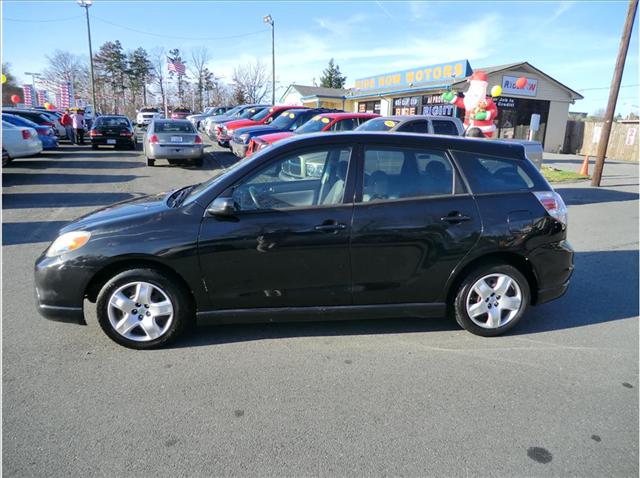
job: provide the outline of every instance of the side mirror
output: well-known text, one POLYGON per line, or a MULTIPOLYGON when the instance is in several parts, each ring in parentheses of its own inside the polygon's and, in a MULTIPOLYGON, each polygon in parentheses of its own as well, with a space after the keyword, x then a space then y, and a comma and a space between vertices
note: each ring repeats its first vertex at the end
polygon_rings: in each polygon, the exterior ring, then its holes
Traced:
POLYGON ((212 216, 233 216, 236 212, 235 202, 233 198, 227 197, 226 198, 218 197, 211 204, 207 210, 207 215, 212 216))

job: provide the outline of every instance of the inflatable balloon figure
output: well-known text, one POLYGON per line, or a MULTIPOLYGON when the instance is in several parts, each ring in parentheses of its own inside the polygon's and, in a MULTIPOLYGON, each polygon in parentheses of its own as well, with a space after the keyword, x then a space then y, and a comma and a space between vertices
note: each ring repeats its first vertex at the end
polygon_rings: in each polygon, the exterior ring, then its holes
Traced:
MULTIPOLYGON (((492 138, 496 129, 494 122, 498 114, 498 109, 491 97, 487 96, 488 80, 488 75, 482 71, 475 71, 468 80, 469 87, 465 93, 460 92, 456 93, 449 91, 442 95, 443 100, 465 110, 465 117, 464 122, 465 130, 474 127, 479 128, 487 138, 492 138)), ((494 86, 491 91, 493 96, 500 96, 502 89, 498 86, 494 86)))

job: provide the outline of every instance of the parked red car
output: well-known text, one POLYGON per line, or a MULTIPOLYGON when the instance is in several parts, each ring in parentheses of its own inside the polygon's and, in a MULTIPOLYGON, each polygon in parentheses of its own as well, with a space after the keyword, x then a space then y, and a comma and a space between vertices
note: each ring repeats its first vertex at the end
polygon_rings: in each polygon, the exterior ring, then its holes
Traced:
POLYGON ((217 142, 222 146, 227 148, 235 130, 245 127, 270 124, 274 120, 282 113, 287 110, 303 108, 302 106, 294 106, 278 105, 264 109, 250 118, 231 121, 222 125, 220 129, 217 130, 217 142))
POLYGON ((370 113, 351 113, 338 112, 334 113, 323 113, 317 115, 293 132, 279 132, 255 137, 250 141, 245 158, 259 150, 263 149, 278 141, 294 135, 318 132, 335 131, 349 131, 354 129, 364 122, 381 115, 370 113))
POLYGON ((173 110, 171 114, 171 119, 186 119, 191 113, 190 109, 178 107, 173 110))

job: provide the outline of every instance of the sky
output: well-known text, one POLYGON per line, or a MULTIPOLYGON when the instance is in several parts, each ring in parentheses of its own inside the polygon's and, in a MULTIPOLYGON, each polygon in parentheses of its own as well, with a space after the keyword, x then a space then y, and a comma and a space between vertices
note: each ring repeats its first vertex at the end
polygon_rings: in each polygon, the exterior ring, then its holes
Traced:
MULTIPOLYGON (((356 79, 394 71, 467 58, 474 69, 522 61, 526 61, 584 96, 570 110, 592 113, 605 107, 628 5, 626 1, 591 2, 587 1, 484 2, 296 1, 269 2, 209 1, 127 1, 95 0, 89 10, 94 53, 105 41, 119 40, 127 51, 141 46, 148 50, 161 46, 167 49, 179 48, 187 60, 189 49, 206 46, 212 56, 208 67, 226 82, 230 82, 234 67, 258 58, 271 70, 271 28, 263 22, 263 15, 271 14, 275 22, 277 87, 280 94, 292 83, 311 85, 319 79, 329 59, 333 57, 347 79, 347 87, 353 86, 356 79)), ((53 1, 3 0, 2 5, 2 58, 21 82, 31 82, 24 72, 41 71, 46 67, 46 55, 58 49, 89 57, 84 12, 73 0, 53 1)), ((624 115, 631 111, 638 112, 638 19, 637 15, 618 102, 618 111, 624 115)))

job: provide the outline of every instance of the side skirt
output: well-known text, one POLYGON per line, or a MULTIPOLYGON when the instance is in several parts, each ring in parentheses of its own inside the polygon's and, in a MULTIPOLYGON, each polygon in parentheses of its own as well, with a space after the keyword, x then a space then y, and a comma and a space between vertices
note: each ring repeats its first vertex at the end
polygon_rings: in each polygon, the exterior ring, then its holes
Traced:
POLYGON ((443 317, 446 312, 446 303, 406 303, 404 304, 387 304, 336 306, 298 307, 235 309, 201 311, 196 314, 198 324, 245 323, 303 321, 346 320, 362 319, 420 317, 428 318, 443 317))

